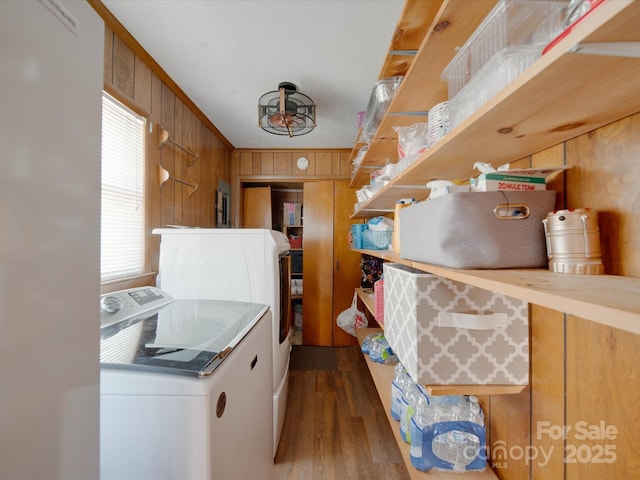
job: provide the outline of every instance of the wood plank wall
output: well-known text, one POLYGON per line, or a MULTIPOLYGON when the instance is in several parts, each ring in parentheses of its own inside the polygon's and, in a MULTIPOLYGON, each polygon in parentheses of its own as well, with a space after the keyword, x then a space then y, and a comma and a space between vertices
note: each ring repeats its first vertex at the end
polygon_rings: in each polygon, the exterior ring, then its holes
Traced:
MULTIPOLYGON (((492 396, 482 399, 486 410, 490 412, 488 442, 495 471, 503 480, 608 478, 615 479, 640 478, 640 338, 636 335, 532 304, 531 309, 531 386, 519 395, 492 396)), ((640 277, 640 198, 638 188, 640 177, 640 143, 640 113, 609 125, 522 160, 517 165, 535 167, 557 165, 572 166, 564 176, 555 180, 552 187, 560 192, 557 208, 593 208, 598 211, 605 273, 640 277)))
MULTIPOLYGON (((147 208, 149 216, 147 236, 148 240, 147 259, 149 272, 157 272, 159 251, 159 237, 150 233, 153 228, 169 225, 181 225, 203 227, 216 227, 216 193, 219 179, 231 184, 231 158, 232 146, 149 56, 100 3, 91 2, 105 20, 105 51, 104 70, 105 90, 150 121, 153 128, 147 140, 147 208), (160 165, 173 177, 197 185, 197 189, 172 180, 159 184, 157 170, 160 165), (197 155, 196 159, 168 141, 159 149, 159 127, 166 129, 172 141, 197 155)), ((141 284, 153 283, 154 279, 145 278, 141 284)), ((137 285, 135 283, 117 286, 121 288, 137 285)))
MULTIPOLYGON (((234 179, 232 184, 234 192, 240 192, 243 184, 257 183, 264 184, 286 184, 297 185, 300 189, 303 182, 324 179, 349 179, 352 172, 352 166, 350 162, 351 149, 312 149, 308 150, 290 149, 283 150, 269 149, 234 149, 231 158, 231 173, 234 179), (305 157, 310 161, 307 170, 300 170, 296 164, 299 157, 305 157)), ((241 195, 234 195, 232 216, 235 226, 241 226, 241 195)))
POLYGON ((235 149, 232 155, 232 174, 247 177, 271 176, 289 178, 294 177, 299 180, 321 177, 325 179, 350 178, 352 168, 349 162, 351 149, 284 150, 261 150, 235 149), (300 170, 295 163, 299 157, 306 157, 309 161, 309 167, 305 170, 300 170))

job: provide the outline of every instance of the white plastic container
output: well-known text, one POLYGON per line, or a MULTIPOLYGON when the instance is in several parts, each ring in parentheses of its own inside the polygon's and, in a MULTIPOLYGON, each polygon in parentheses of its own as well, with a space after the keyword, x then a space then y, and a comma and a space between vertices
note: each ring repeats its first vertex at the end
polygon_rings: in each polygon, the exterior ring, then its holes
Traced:
POLYGON ((512 82, 541 56, 542 47, 536 46, 513 46, 505 48, 494 55, 473 77, 468 83, 461 88, 449 102, 450 122, 450 128, 453 129, 512 82))
POLYGON ((449 100, 498 52, 507 47, 517 45, 538 46, 540 54, 545 46, 561 32, 564 19, 569 2, 565 0, 558 1, 548 0, 501 0, 487 16, 444 70, 441 78, 448 82, 449 100))

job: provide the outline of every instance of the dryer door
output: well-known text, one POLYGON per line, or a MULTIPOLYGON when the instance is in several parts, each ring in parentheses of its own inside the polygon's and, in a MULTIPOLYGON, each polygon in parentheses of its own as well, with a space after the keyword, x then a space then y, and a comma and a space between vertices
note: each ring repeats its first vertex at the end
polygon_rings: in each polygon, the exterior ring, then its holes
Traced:
POLYGON ((281 344, 289 337, 289 330, 292 324, 291 317, 291 256, 287 253, 279 257, 280 281, 280 313, 279 336, 279 343, 281 344))

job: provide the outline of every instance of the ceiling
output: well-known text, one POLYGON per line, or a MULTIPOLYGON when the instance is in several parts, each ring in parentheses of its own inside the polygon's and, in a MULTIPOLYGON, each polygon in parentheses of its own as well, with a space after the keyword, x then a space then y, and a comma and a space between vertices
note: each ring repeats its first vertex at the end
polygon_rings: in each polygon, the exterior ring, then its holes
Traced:
POLYGON ((378 78, 404 5, 404 0, 102 0, 104 4, 231 143, 236 148, 352 148, 358 132, 356 112, 366 110, 372 88, 378 78), (257 104, 260 95, 278 88, 278 84, 284 81, 295 83, 299 90, 312 98, 317 105, 316 128, 308 134, 292 138, 270 134, 258 128, 257 104))

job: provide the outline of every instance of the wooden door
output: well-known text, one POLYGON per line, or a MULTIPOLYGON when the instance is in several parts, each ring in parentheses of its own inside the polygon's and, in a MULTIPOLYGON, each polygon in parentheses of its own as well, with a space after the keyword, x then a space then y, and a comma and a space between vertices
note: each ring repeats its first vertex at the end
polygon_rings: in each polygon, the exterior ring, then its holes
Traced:
POLYGON ((271 186, 264 187, 245 187, 243 193, 243 205, 242 226, 245 228, 261 228, 272 229, 271 186))
POLYGON ((308 345, 331 346, 333 342, 332 316, 333 312, 333 229, 334 181, 316 181, 304 183, 304 244, 303 267, 304 276, 303 299, 303 328, 302 332, 303 344, 308 345))
POLYGON ((338 327, 335 320, 339 313, 351 305, 355 288, 360 286, 361 276, 360 254, 351 250, 348 240, 348 235, 351 223, 350 216, 353 212, 353 206, 355 199, 354 191, 348 188, 349 181, 335 181, 334 187, 333 254, 333 313, 332 317, 333 335, 333 346, 356 345, 358 340, 338 327))

